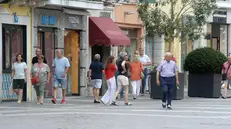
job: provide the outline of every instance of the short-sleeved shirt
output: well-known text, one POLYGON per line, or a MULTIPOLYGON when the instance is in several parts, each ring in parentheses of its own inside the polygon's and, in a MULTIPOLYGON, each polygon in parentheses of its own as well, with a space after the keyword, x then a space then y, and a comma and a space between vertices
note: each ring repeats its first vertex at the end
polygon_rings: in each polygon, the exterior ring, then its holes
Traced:
POLYGON ((50 71, 50 69, 48 65, 44 63, 43 62, 42 66, 39 66, 37 62, 36 64, 33 65, 31 69, 32 76, 35 77, 33 76, 38 76, 40 82, 46 82, 48 78, 48 74, 50 71))
POLYGON ((22 63, 15 62, 12 67, 12 68, 15 72, 13 79, 25 79, 25 69, 27 69, 27 66, 25 62, 20 62, 22 63))
POLYGON ((171 77, 175 76, 175 74, 178 69, 178 68, 175 62, 171 60, 169 62, 165 60, 163 60, 158 66, 156 70, 160 72, 160 76, 163 77, 171 77))
MULTIPOLYGON (((35 63, 38 63, 38 57, 36 55, 35 57, 33 57, 32 62, 33 66, 35 63)), ((43 63, 47 64, 47 62, 46 58, 44 58, 43 63)))
POLYGON ((107 69, 105 69, 106 80, 110 79, 110 78, 114 77, 116 70, 117 70, 116 65, 111 63, 110 65, 109 63, 107 69))
MULTIPOLYGON (((144 56, 139 56, 139 59, 142 64, 146 64, 152 61, 150 59, 147 55, 142 55, 144 56)), ((145 65, 144 67, 146 67, 145 65)))
POLYGON ((136 62, 131 62, 130 65, 131 76, 131 80, 140 80, 141 78, 142 65, 140 61, 136 62))
POLYGON ((91 71, 91 79, 102 79, 102 70, 104 70, 104 66, 103 63, 102 63, 98 61, 93 61, 95 62, 92 62, 89 68, 91 71))
POLYGON ((65 57, 61 57, 63 58, 55 58, 52 65, 55 69, 54 76, 56 79, 64 79, 67 77, 62 77, 62 76, 64 73, 67 67, 71 67, 70 66, 69 60, 65 57))
POLYGON ((229 68, 229 65, 231 65, 227 60, 227 62, 224 63, 222 67, 222 69, 226 74, 227 72, 227 79, 230 80, 231 80, 231 66, 229 68))

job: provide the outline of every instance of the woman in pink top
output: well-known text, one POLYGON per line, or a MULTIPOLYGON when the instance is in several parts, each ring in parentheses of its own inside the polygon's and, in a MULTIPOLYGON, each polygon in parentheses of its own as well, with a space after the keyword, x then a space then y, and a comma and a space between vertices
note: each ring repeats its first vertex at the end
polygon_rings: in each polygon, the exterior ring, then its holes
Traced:
POLYGON ((230 79, 231 81, 231 56, 228 56, 228 61, 223 64, 222 69, 222 74, 226 74, 227 78, 226 80, 222 80, 223 82, 223 84, 221 88, 225 89, 224 90, 224 94, 221 93, 221 97, 225 99, 226 97, 227 99, 227 93, 229 82, 230 79))

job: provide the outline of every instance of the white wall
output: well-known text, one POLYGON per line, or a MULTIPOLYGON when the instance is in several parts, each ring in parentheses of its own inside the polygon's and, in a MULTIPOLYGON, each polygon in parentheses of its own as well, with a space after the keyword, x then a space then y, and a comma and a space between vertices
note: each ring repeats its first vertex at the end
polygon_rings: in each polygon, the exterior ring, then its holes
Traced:
MULTIPOLYGON (((114 13, 114 7, 106 7, 102 10, 86 10, 90 13, 90 17, 100 17, 100 12, 107 12, 111 13, 111 18, 114 22, 114 16, 115 18, 114 13)), ((89 48, 89 52, 88 50, 89 57, 87 61, 89 65, 91 63, 92 55, 92 50, 90 45, 89 48)), ((117 51, 118 47, 111 47, 111 53, 109 54, 113 55, 111 54, 115 52, 118 53, 117 51)), ((86 67, 89 68, 89 66, 86 67)), ((89 42, 88 43, 89 45, 89 42)))
MULTIPOLYGON (((0 62, 2 62, 2 55, 3 57, 2 52, 2 24, 6 24, 19 25, 26 25, 26 29, 27 33, 26 37, 27 37, 26 41, 27 45, 27 59, 28 71, 30 71, 31 67, 31 44, 30 40, 31 42, 30 25, 30 17, 26 16, 18 16, 18 23, 15 23, 13 19, 13 15, 5 13, 0 13, 0 55, 1 59, 0 57, 0 62)), ((27 100, 31 100, 29 95, 31 91, 30 81, 27 81, 30 83, 27 83, 27 100)), ((0 75, 2 75, 2 63, 0 63, 0 75)), ((2 83, 0 83, 0 91, 3 89, 1 89, 2 87, 2 83)))

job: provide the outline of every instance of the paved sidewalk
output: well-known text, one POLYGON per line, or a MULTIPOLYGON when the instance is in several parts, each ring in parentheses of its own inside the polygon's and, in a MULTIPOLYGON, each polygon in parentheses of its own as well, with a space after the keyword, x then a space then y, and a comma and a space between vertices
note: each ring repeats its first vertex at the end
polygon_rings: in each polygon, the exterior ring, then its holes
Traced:
POLYGON ((138 100, 131 100, 133 104, 132 106, 125 106, 122 100, 119 100, 119 106, 105 106, 102 104, 94 104, 91 97, 82 98, 80 97, 67 97, 67 104, 62 105, 58 104, 55 105, 50 102, 50 99, 46 99, 44 105, 40 105, 30 102, 19 104, 15 102, 4 102, 0 104, 0 128, 3 129, 196 129, 226 129, 231 127, 231 99, 216 99, 194 98, 186 98, 183 100, 173 101, 173 110, 168 110, 162 109, 160 100, 153 100, 146 96, 141 98, 138 100))

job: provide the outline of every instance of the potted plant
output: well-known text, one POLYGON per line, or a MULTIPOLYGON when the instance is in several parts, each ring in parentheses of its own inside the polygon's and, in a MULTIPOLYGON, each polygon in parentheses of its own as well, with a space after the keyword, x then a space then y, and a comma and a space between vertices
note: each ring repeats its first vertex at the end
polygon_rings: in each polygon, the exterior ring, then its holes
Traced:
MULTIPOLYGON (((157 66, 155 66, 152 71, 151 74, 151 91, 150 98, 155 99, 161 99, 162 97, 162 87, 157 85, 156 82, 156 70, 157 66)), ((173 91, 171 92, 173 92, 172 97, 173 100, 180 100, 184 98, 184 73, 178 73, 179 79, 179 83, 180 83, 178 87, 177 86, 173 87, 173 91)))
POLYGON ((189 53, 186 58, 184 64, 184 70, 189 72, 188 81, 188 96, 191 97, 198 97, 215 98, 219 98, 220 96, 220 92, 221 88, 220 83, 221 85, 221 71, 223 63, 227 60, 226 56, 220 52, 215 50, 211 48, 199 48, 189 53))

